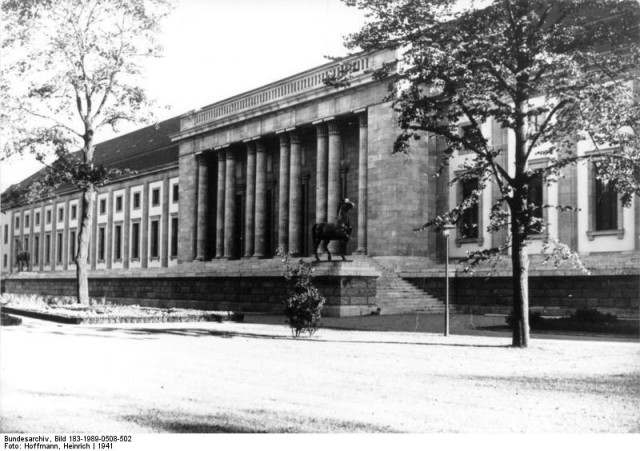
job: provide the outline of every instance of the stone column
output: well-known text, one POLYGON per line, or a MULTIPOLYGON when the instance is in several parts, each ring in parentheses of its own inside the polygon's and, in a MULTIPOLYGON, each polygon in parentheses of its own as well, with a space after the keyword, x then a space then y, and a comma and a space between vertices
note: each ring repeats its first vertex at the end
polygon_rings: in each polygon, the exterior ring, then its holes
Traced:
POLYGON ((328 151, 327 128, 326 124, 321 123, 316 125, 317 141, 316 187, 316 208, 315 221, 316 223, 327 222, 327 157, 328 151))
POLYGON ((235 217, 236 201, 235 196, 236 182, 235 167, 235 153, 229 149, 225 151, 226 157, 225 180, 225 197, 224 220, 224 258, 230 259, 235 257, 236 250, 234 237, 236 224, 235 217))
POLYGON ((278 245, 281 250, 288 251, 288 235, 289 213, 289 158, 290 148, 289 137, 285 132, 279 135, 280 141, 280 154, 279 177, 279 201, 278 205, 279 209, 278 228, 278 245))
POLYGON ((216 225, 216 258, 223 258, 224 254, 224 233, 225 203, 225 169, 226 165, 225 158, 225 152, 220 150, 217 154, 218 164, 217 186, 216 225))
POLYGON ((196 252, 196 259, 201 261, 206 260, 208 228, 209 192, 209 167, 203 154, 198 155, 198 176, 197 199, 196 252))
POLYGON ((332 121, 328 123, 328 159, 327 192, 327 218, 329 222, 335 222, 337 219, 337 212, 340 201, 340 171, 341 149, 341 141, 340 132, 336 121, 332 121))
POLYGON ((256 173, 255 196, 255 210, 254 257, 258 258, 262 258, 266 256, 267 205, 267 188, 266 184, 267 172, 267 155, 265 146, 263 141, 259 140, 256 144, 256 173))
POLYGON ((254 252, 255 209, 255 195, 256 173, 256 142, 249 142, 246 144, 247 152, 247 169, 245 213, 245 252, 244 257, 249 258, 253 256, 254 252))
POLYGON ((301 163, 301 152, 302 152, 300 135, 297 131, 293 131, 289 134, 290 142, 290 167, 289 200, 289 223, 288 232, 289 236, 288 245, 289 252, 293 255, 298 256, 301 252, 302 224, 302 208, 301 163))
POLYGON ((358 214, 358 245, 356 253, 363 254, 367 254, 367 195, 368 173, 368 137, 367 116, 365 112, 358 115, 359 129, 359 165, 358 188, 358 204, 357 208, 358 214))

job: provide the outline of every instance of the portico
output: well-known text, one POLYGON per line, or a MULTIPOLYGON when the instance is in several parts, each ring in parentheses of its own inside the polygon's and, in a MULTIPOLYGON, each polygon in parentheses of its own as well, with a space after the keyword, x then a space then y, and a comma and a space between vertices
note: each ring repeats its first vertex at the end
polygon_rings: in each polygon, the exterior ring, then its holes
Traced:
POLYGON ((335 64, 330 64, 234 98, 188 113, 181 117, 180 132, 171 137, 180 144, 180 166, 181 188, 180 209, 181 213, 179 261, 273 257, 278 248, 300 256, 310 254, 310 227, 315 222, 334 222, 340 200, 346 197, 356 203, 357 217, 351 218, 354 226, 348 252, 367 253, 368 141, 368 105, 381 103, 387 93, 385 84, 373 80, 366 70, 380 65, 394 56, 392 51, 382 51, 345 62, 359 69, 352 85, 346 89, 327 86, 324 80, 341 68, 335 64))

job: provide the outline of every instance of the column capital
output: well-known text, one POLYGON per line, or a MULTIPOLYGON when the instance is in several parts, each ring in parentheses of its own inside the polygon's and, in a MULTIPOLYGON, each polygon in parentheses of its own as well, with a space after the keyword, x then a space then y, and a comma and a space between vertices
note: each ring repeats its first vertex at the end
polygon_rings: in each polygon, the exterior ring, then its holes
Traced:
POLYGON ((216 152, 216 156, 218 160, 219 161, 224 161, 226 158, 225 150, 219 150, 216 152))
POLYGON ((281 147, 289 147, 290 145, 289 133, 282 133, 278 135, 279 139, 279 142, 281 147))
POLYGON ((290 144, 294 145, 295 144, 301 144, 301 136, 299 132, 300 131, 294 130, 292 131, 290 131, 289 134, 290 144))
POLYGON ((261 138, 260 140, 255 141, 256 147, 256 152, 262 153, 260 152, 266 152, 266 147, 264 142, 261 138))
POLYGON ((256 145, 255 141, 245 142, 247 153, 250 154, 255 153, 256 149, 256 145))
POLYGON ((362 112, 357 114, 358 120, 359 128, 367 128, 368 126, 368 119, 367 114, 366 112, 362 112))
POLYGON ((236 152, 235 152, 230 149, 229 149, 224 150, 224 151, 227 160, 235 160, 237 155, 236 156, 236 152))
POLYGON ((326 123, 319 123, 317 124, 316 125, 316 129, 317 137, 327 137, 327 127, 326 123))
POLYGON ((328 133, 330 135, 338 135, 341 133, 340 132, 337 121, 334 120, 327 123, 328 133))

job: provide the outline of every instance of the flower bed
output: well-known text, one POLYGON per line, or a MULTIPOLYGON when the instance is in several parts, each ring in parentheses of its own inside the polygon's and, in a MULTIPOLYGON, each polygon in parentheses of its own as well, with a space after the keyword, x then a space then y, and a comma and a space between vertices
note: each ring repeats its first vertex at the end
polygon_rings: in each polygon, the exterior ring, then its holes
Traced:
POLYGON ((3 313, 7 313, 68 324, 99 324, 122 323, 151 323, 174 322, 221 322, 227 320, 237 320, 241 318, 232 312, 224 311, 208 311, 173 308, 157 308, 143 307, 136 305, 129 306, 113 305, 102 300, 97 302, 93 301, 89 306, 72 303, 73 299, 57 297, 29 296, 3 295, 0 299, 0 303, 3 313))

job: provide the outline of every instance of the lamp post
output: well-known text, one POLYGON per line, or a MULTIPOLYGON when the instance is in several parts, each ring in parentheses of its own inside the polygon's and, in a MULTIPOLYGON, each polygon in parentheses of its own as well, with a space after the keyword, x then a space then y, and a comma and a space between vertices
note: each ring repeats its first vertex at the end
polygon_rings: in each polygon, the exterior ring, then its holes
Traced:
POLYGON ((442 227, 442 234, 446 239, 446 247, 445 270, 445 313, 444 332, 444 336, 449 336, 449 251, 450 235, 451 229, 455 228, 455 226, 449 222, 446 222, 442 227))

